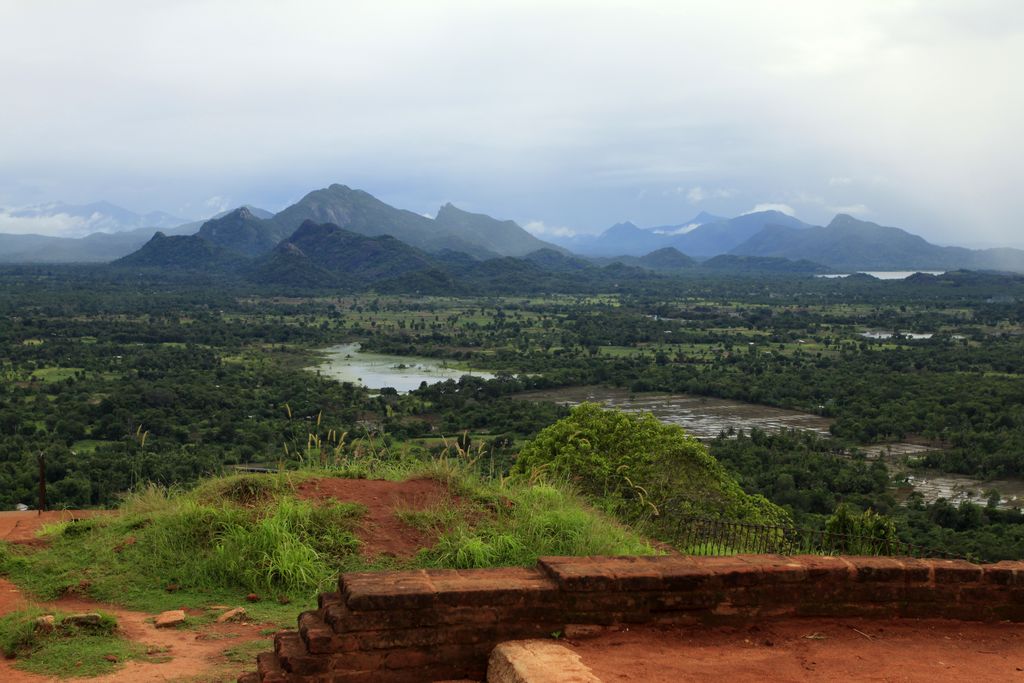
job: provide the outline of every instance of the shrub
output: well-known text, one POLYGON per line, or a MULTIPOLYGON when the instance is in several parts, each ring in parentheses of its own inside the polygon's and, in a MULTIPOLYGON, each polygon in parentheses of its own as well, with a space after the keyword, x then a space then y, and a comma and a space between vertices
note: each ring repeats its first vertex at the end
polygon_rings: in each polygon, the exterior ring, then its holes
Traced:
POLYGON ((747 495, 703 445, 678 426, 662 424, 649 413, 635 414, 603 409, 594 403, 583 403, 573 408, 568 416, 542 431, 520 451, 515 470, 524 475, 540 471, 548 475, 569 480, 601 507, 628 521, 652 520, 670 514, 696 514, 759 523, 779 523, 789 520, 785 512, 762 497, 747 495))

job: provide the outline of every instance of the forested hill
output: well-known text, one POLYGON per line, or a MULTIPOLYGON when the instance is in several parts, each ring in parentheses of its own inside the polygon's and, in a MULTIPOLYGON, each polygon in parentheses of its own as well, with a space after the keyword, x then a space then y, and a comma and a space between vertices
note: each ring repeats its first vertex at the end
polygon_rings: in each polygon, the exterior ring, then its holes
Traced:
POLYGON ((895 227, 888 227, 856 219, 848 215, 838 214, 827 227, 800 229, 778 225, 769 226, 732 250, 732 254, 745 256, 780 257, 796 260, 807 259, 840 271, 864 269, 869 270, 942 270, 962 268, 1024 271, 1024 251, 1013 249, 996 249, 974 250, 958 247, 943 247, 932 244, 920 237, 895 227))

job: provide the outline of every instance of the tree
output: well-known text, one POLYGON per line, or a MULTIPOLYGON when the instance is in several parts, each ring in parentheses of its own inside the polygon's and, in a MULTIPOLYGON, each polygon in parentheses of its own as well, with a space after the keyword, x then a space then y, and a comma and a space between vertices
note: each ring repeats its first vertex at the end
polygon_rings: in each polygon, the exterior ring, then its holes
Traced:
POLYGON ((634 414, 604 409, 594 403, 582 403, 571 410, 570 415, 543 430, 520 451, 515 470, 522 474, 542 471, 553 477, 567 479, 606 510, 628 520, 650 517, 676 517, 680 515, 704 515, 760 523, 788 523, 788 514, 762 497, 747 495, 703 445, 678 426, 663 424, 649 413, 634 414))

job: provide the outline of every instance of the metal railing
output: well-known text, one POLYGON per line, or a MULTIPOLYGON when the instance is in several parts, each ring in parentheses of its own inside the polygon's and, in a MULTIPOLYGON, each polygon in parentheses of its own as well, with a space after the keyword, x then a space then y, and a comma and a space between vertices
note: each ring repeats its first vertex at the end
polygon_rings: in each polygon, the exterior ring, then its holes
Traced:
POLYGON ((685 515, 662 517, 662 528, 678 551, 688 554, 710 556, 721 556, 745 553, 793 555, 800 554, 896 556, 953 559, 969 559, 961 556, 901 541, 842 534, 821 530, 747 523, 737 521, 685 515))

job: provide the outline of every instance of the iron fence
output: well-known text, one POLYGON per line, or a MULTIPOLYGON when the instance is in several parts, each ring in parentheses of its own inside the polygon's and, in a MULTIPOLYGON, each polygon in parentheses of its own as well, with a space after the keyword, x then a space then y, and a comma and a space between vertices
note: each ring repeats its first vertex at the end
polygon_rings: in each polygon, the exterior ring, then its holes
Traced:
POLYGON ((792 555, 801 554, 895 556, 953 559, 969 559, 958 555, 896 540, 849 535, 814 529, 746 523, 737 521, 684 515, 676 517, 663 518, 663 527, 674 546, 683 553, 696 555, 719 556, 747 553, 792 555))

